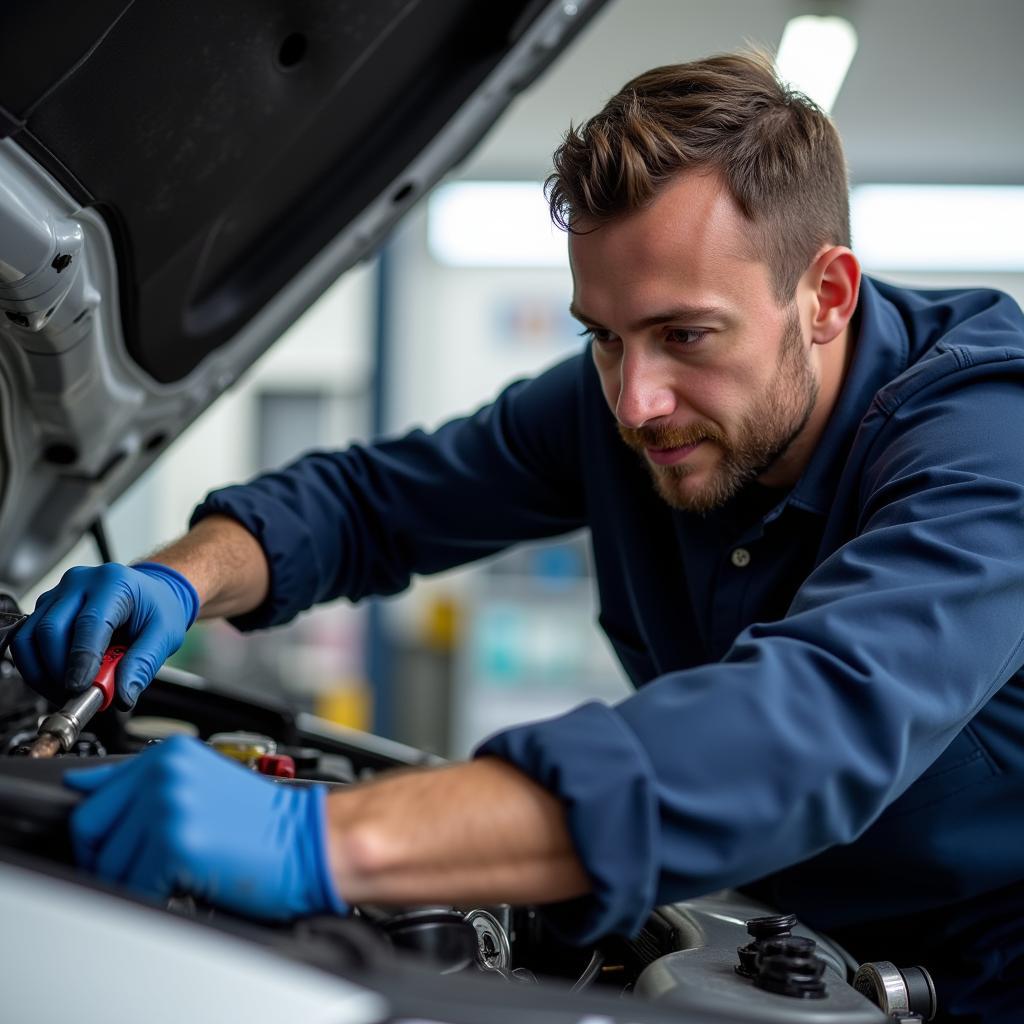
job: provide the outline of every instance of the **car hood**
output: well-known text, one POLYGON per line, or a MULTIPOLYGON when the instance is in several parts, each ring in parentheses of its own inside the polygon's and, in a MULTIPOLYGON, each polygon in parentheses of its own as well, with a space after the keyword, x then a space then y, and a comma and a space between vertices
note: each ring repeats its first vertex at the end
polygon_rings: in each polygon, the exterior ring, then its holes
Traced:
POLYGON ((477 143, 511 99, 537 76, 599 8, 604 0, 495 0, 484 5, 472 0, 304 0, 229 0, 185 7, 148 0, 78 3, 60 0, 5 10, 0 62, 0 588, 21 592, 54 566, 114 499, 347 268, 372 254, 402 215, 477 143))

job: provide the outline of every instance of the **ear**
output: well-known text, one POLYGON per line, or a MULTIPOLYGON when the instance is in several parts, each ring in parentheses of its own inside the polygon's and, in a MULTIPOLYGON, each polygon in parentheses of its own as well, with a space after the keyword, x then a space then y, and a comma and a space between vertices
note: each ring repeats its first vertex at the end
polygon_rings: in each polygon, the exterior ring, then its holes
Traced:
POLYGON ((820 252, 805 274, 805 287, 811 292, 812 304, 811 341, 815 344, 826 344, 840 335, 853 316, 857 306, 861 276, 860 264, 850 249, 840 246, 832 246, 820 252))

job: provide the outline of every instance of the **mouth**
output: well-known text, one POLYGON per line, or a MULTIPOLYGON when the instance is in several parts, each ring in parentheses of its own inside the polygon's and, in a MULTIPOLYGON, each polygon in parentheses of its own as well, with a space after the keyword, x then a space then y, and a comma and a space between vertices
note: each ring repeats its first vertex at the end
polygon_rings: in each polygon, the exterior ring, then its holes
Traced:
POLYGON ((679 464, 690 456, 690 454, 703 444, 704 439, 695 443, 676 447, 660 448, 646 447, 645 452, 649 460, 657 465, 666 466, 679 464))

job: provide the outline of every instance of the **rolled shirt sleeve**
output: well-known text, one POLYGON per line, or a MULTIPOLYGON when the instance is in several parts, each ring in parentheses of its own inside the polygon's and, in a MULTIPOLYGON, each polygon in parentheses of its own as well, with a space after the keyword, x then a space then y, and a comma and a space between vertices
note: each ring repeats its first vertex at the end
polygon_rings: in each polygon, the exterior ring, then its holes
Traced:
POLYGON ((473 756, 497 756, 516 765, 538 783, 561 797, 571 838, 586 867, 593 886, 591 895, 548 908, 549 921, 561 934, 583 944, 607 933, 633 934, 640 929, 657 897, 659 884, 660 836, 657 778, 641 742, 615 709, 595 700, 560 717, 507 730, 482 743, 473 756))

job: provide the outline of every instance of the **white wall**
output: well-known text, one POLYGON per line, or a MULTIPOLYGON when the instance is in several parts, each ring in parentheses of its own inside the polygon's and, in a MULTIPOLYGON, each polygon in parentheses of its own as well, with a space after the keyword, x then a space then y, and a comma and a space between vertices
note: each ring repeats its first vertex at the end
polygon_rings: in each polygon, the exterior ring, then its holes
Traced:
POLYGON ((422 203, 408 218, 391 246, 396 299, 392 313, 395 325, 388 399, 388 431, 402 430, 414 425, 435 425, 453 414, 471 411, 494 396, 504 384, 552 364, 567 353, 566 333, 553 317, 565 316, 571 297, 571 278, 567 266, 563 269, 498 268, 448 268, 437 263, 428 254, 426 242, 427 205, 422 203), (546 318, 554 330, 508 331, 499 321, 501 309, 521 308, 528 314, 532 305, 538 322, 546 318))

